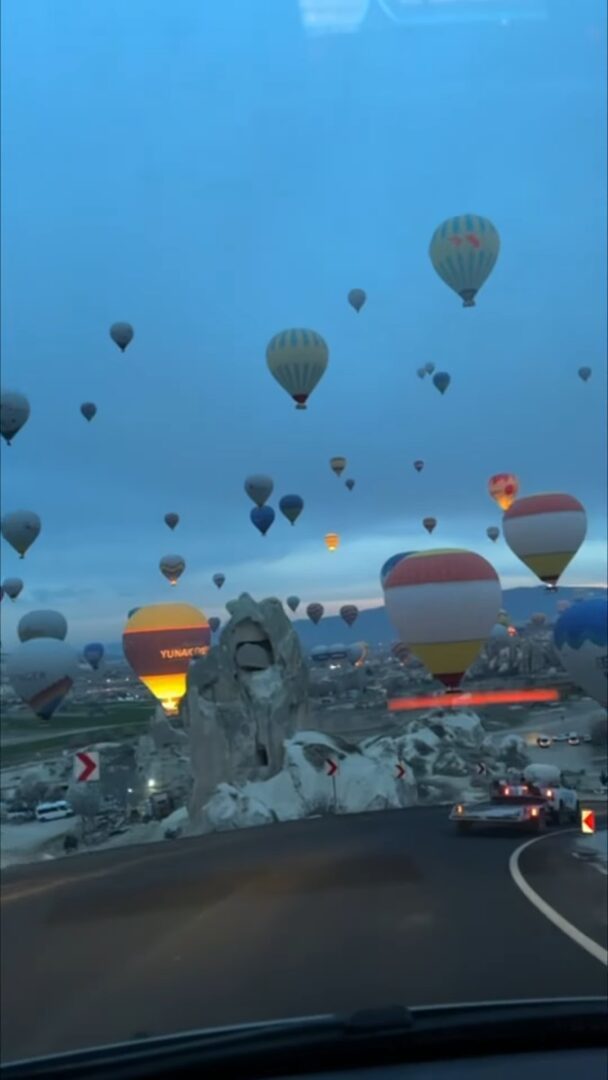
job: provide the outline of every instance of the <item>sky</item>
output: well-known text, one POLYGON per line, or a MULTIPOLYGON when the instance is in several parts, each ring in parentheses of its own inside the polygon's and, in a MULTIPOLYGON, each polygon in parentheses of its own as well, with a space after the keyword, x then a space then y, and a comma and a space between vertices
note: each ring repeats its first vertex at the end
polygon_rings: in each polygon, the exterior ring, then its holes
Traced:
POLYGON ((501 518, 485 487, 492 472, 514 471, 524 494, 560 490, 577 496, 588 510, 588 538, 562 579, 565 585, 606 583, 606 21, 604 0, 222 0, 4 0, 2 7, 2 386, 28 395, 30 422, 2 454, 2 510, 35 509, 43 530, 23 562, 2 540, 2 577, 21 576, 26 584, 17 602, 2 601, 2 645, 11 647, 20 615, 33 608, 54 607, 67 615, 70 641, 118 641, 130 607, 179 598, 225 618, 224 600, 243 592, 322 601, 331 612, 347 600, 369 606, 381 602, 378 568, 394 551, 464 545, 491 559, 505 587, 538 583, 501 540, 492 546, 484 531, 501 518), (443 219, 466 211, 490 217, 501 235, 500 260, 471 310, 436 276, 427 254, 431 233, 443 219), (267 372, 264 348, 274 333, 290 326, 312 326, 329 343, 330 365, 303 413, 267 372), (269 473, 276 483, 271 505, 288 492, 302 495, 306 508, 294 528, 280 514, 264 539, 251 525, 243 481, 252 472, 269 473), (188 566, 176 590, 158 572, 161 555, 181 553, 188 566), (453 377, 443 398, 415 369, 430 360, 453 377), (131 321, 136 338, 123 356, 108 337, 111 322, 131 321), (345 454, 353 492, 329 470, 330 456, 345 454), (369 301, 358 316, 345 300, 350 288, 364 287, 369 301), (342 535, 340 551, 328 555, 322 537, 334 529, 342 535), (98 416, 88 425, 78 410, 84 400, 97 403, 98 416), (431 542, 420 523, 427 514, 439 520, 431 542), (182 516, 174 533, 162 521, 167 510, 182 516), (227 574, 221 594, 210 582, 216 570, 227 574), (594 369, 588 384, 576 377, 581 364, 594 369))

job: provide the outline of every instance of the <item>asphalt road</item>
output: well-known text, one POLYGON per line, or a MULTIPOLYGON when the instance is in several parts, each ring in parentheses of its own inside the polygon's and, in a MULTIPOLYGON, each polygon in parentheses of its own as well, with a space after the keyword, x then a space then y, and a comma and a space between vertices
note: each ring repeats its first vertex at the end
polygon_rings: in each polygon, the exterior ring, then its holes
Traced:
MULTIPOLYGON (((213 1025, 401 1003, 420 1004, 507 998, 607 993, 607 968, 548 921, 515 886, 508 868, 510 854, 522 843, 522 835, 455 835, 441 807, 311 820, 130 849, 101 852, 5 871, 2 894, 2 1048, 4 1060, 133 1037, 213 1025)), ((583 931, 606 948, 607 877, 571 857, 572 832, 541 840, 522 854, 521 867, 535 888, 583 931)))

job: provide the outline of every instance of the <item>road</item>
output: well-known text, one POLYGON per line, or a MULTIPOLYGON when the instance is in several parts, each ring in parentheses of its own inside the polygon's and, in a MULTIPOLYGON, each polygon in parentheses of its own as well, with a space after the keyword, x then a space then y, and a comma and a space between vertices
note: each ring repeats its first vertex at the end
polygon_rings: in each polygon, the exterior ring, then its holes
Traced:
MULTIPOLYGON (((202 1026, 400 1003, 418 1004, 503 998, 606 993, 606 967, 545 918, 512 881, 508 858, 522 843, 521 835, 455 835, 441 807, 308 820, 157 845, 85 855, 5 871, 2 895, 2 1043, 4 1059, 202 1026)), ((605 949, 607 878, 571 856, 572 832, 545 837, 521 854, 522 870, 540 893, 605 949)))

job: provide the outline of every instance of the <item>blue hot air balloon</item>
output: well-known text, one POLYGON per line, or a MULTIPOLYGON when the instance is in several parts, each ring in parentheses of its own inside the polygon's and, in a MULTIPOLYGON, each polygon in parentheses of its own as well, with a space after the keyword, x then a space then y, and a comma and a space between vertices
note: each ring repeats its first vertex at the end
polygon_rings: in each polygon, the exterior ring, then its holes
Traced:
POLYGON ((608 707, 608 603, 606 599, 598 598, 573 604, 558 619, 554 628, 554 641, 562 662, 573 681, 604 708, 608 707))
POLYGON ((409 555, 414 554, 414 552, 410 551, 408 552, 400 552, 390 557, 383 565, 380 572, 380 581, 383 588, 384 582, 395 565, 409 555))
POLYGON ((84 647, 83 654, 85 659, 89 664, 93 670, 97 670, 104 655, 105 650, 103 644, 99 643, 89 643, 84 647))
POLYGON ((275 519, 275 511, 269 506, 265 505, 260 507, 254 507, 250 513, 250 519, 255 527, 260 531, 262 535, 265 535, 275 519))
POLYGON ((303 510, 304 504, 303 499, 297 495, 286 495, 281 498, 279 502, 279 509, 290 522, 293 525, 303 510))

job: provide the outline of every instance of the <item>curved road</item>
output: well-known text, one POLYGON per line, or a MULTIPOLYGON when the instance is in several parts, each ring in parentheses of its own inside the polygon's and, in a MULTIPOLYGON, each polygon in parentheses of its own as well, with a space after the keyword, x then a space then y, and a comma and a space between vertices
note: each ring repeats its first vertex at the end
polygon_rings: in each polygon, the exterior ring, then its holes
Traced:
MULTIPOLYGON (((516 886, 509 871, 509 857, 523 842, 522 835, 454 835, 443 807, 317 819, 142 847, 101 852, 5 871, 2 894, 2 1043, 4 1059, 183 1029, 396 1003, 423 1004, 498 998, 606 994, 607 973, 604 963, 565 935, 536 909, 516 886)), ((571 856, 572 831, 547 836, 521 853, 520 869, 534 889, 600 947, 606 948, 607 877, 571 856)))

